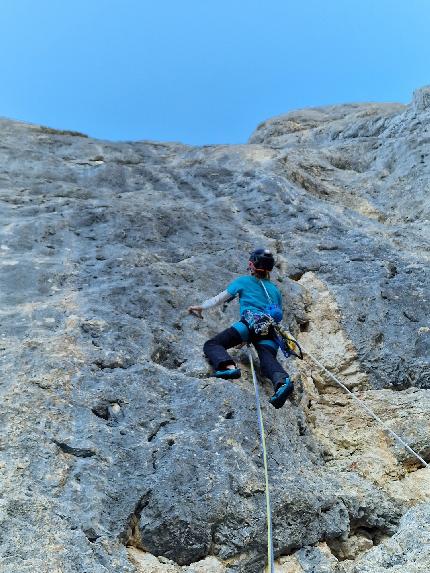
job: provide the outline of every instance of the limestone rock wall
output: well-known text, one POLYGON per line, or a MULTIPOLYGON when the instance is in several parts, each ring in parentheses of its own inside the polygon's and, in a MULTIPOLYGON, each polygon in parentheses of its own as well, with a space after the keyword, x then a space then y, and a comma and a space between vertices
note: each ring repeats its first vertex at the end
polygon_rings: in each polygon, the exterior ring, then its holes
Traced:
MULTIPOLYGON (((248 251, 263 244, 273 249, 278 260, 273 279, 283 292, 288 326, 301 342, 428 460, 430 423, 429 222, 429 88, 422 88, 409 106, 389 104, 355 104, 298 111, 264 122, 246 145, 190 147, 174 143, 98 141, 76 134, 0 119, 0 232, 1 416, 3 428, 0 461, 1 572, 100 573, 262 571, 266 554, 264 486, 252 387, 243 349, 234 351, 244 364, 241 381, 214 380, 200 350, 205 339, 236 319, 236 302, 206 314, 203 322, 186 314, 186 307, 223 290, 228 282, 245 271, 248 251)), ((282 572, 380 573, 387 565, 416 573, 429 569, 424 524, 430 487, 429 473, 371 422, 309 361, 289 361, 288 367, 297 384, 293 400, 278 412, 269 406, 270 384, 262 379, 263 409, 268 442, 277 568, 282 572)))

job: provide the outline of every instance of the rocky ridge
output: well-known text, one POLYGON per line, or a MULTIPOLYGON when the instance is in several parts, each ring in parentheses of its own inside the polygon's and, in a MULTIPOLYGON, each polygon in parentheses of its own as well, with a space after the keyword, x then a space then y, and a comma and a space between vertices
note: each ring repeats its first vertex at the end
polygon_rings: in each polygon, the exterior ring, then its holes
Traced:
MULTIPOLYGON (((301 342, 429 461, 430 422, 429 220, 430 88, 416 91, 412 104, 354 104, 297 111, 263 122, 246 145, 191 147, 174 143, 97 141, 78 134, 0 119, 0 158, 1 370, 0 388, 3 426, 0 465, 1 572, 100 573, 263 571, 265 555, 264 486, 252 390, 244 350, 236 350, 245 371, 241 381, 214 380, 200 350, 205 339, 236 319, 235 303, 207 314, 203 322, 187 315, 185 307, 221 291, 230 280, 244 271, 248 251, 263 244, 275 250, 278 262, 273 279, 283 292, 288 325, 301 342)), ((429 569, 428 523, 430 474, 372 423, 310 361, 288 361, 297 384, 293 401, 276 412, 264 400, 278 572, 379 573, 387 569, 417 573, 429 569)), ((270 385, 262 379, 264 397, 270 393, 270 385)))

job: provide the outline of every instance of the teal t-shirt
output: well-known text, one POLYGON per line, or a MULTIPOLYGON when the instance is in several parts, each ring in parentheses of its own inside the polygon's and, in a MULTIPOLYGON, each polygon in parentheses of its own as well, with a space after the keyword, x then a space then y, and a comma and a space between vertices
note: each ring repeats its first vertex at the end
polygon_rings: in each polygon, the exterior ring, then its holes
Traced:
POLYGON ((270 304, 268 298, 260 281, 264 283, 272 302, 278 305, 282 309, 282 298, 279 290, 270 280, 264 279, 259 279, 250 275, 239 277, 230 283, 225 290, 233 297, 239 294, 240 310, 241 317, 246 310, 257 311, 264 311, 266 307, 270 304))

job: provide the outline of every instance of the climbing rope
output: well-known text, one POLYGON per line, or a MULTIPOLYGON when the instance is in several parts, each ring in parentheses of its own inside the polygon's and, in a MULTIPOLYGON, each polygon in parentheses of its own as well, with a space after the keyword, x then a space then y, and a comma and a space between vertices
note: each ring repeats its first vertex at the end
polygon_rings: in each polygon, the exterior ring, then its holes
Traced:
MULTIPOLYGON (((257 377, 255 371, 251 348, 248 343, 248 353, 255 392, 256 407, 264 469, 267 524, 267 540, 268 561, 270 569, 270 573, 275 573, 272 528, 272 515, 270 498, 266 447, 264 426, 262 416, 257 377)), ((391 436, 416 458, 417 458, 424 467, 428 468, 429 464, 416 452, 395 432, 370 408, 352 392, 335 376, 317 359, 302 345, 300 345, 305 354, 338 385, 349 395, 353 398, 358 405, 362 409, 370 416, 391 436)))
POLYGON ((256 403, 256 407, 260 436, 260 440, 264 465, 265 483, 266 509, 267 518, 268 556, 268 561, 270 568, 270 573, 275 573, 274 564, 273 539, 272 536, 272 518, 270 498, 267 461, 267 453, 265 439, 265 434, 260 402, 257 379, 255 371, 251 349, 248 344, 248 352, 255 393, 256 403))
POLYGON ((352 397, 360 407, 378 423, 379 423, 382 428, 398 442, 410 453, 422 463, 424 467, 429 467, 429 464, 416 452, 397 434, 361 400, 352 392, 318 360, 307 350, 300 344, 302 349, 310 359, 322 369, 329 377, 352 397))

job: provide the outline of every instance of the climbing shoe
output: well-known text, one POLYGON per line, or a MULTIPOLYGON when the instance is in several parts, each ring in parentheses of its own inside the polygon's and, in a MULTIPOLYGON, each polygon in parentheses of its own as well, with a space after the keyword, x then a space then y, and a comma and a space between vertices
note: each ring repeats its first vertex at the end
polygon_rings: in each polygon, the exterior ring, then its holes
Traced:
POLYGON ((236 369, 232 369, 218 370, 214 372, 214 376, 218 378, 229 379, 235 379, 240 378, 241 374, 241 370, 238 368, 234 368, 236 369))
POLYGON ((281 408, 285 403, 287 399, 293 391, 293 384, 291 380, 287 377, 283 383, 279 386, 274 394, 270 399, 270 403, 277 409, 281 408))

